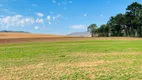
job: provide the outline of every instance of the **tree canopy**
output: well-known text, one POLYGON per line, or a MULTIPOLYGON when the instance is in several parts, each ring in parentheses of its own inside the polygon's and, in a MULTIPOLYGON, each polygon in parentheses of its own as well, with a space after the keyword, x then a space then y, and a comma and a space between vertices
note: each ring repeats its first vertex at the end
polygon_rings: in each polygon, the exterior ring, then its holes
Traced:
POLYGON ((87 31, 90 32, 92 37, 95 37, 97 26, 96 24, 92 24, 88 27, 87 31))
POLYGON ((133 2, 132 4, 128 5, 128 8, 127 6, 125 14, 120 13, 115 16, 111 16, 107 23, 102 25, 99 27, 96 26, 96 24, 93 24, 88 27, 88 31, 91 33, 92 37, 97 34, 99 36, 107 36, 105 37, 112 36, 123 36, 138 37, 142 37, 142 4, 136 3, 138 2, 133 2))

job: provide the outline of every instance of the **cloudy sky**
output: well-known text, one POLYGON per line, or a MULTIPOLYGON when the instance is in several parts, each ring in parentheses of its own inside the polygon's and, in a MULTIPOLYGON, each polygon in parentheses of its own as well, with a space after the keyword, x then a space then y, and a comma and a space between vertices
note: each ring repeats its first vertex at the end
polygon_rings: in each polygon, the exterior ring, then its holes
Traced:
POLYGON ((142 4, 142 0, 0 0, 0 30, 7 30, 22 31, 26 31, 34 33, 53 34, 68 34, 74 32, 81 32, 86 31, 87 26, 93 23, 96 23, 99 27, 101 24, 105 24, 110 17, 115 15, 118 13, 124 13, 126 8, 128 4, 130 4, 135 1, 137 1, 142 4))

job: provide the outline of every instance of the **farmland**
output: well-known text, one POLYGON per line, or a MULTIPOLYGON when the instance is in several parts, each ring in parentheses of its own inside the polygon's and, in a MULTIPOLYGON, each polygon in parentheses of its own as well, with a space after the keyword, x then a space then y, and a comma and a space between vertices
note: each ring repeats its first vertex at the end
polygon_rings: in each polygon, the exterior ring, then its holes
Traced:
POLYGON ((142 80, 142 0, 1 0, 0 3, 0 80, 142 80))
POLYGON ((142 44, 142 40, 139 38, 86 38, 62 38, 65 40, 56 39, 52 38, 54 39, 48 41, 47 37, 43 42, 40 38, 40 40, 28 42, 27 41, 23 42, 17 44, 16 42, 9 44, 1 43, 0 46, 0 80, 11 80, 9 79, 16 80, 23 80, 27 79, 40 80, 38 79, 45 80, 43 79, 50 80, 98 80, 102 79, 109 80, 107 79, 119 80, 117 79, 125 80, 129 79, 134 80, 138 80, 142 79, 142 44))

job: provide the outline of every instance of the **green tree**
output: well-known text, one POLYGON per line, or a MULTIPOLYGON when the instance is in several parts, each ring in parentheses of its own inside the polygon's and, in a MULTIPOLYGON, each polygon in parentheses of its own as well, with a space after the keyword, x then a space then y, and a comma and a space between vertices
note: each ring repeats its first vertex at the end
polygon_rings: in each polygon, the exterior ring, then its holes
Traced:
POLYGON ((133 2, 132 4, 128 5, 128 7, 126 9, 126 13, 124 14, 118 14, 115 16, 110 17, 109 22, 108 20, 107 24, 101 25, 100 28, 97 28, 96 24, 93 24, 88 27, 88 31, 92 34, 92 38, 95 34, 99 34, 99 36, 129 36, 133 37, 135 36, 142 37, 142 4, 136 3, 138 2, 133 2))
POLYGON ((99 36, 103 36, 108 37, 109 35, 109 26, 108 26, 105 24, 104 24, 99 27, 101 28, 98 28, 98 30, 99 36))
POLYGON ((91 37, 95 37, 95 34, 97 34, 97 25, 95 24, 91 24, 87 29, 87 31, 91 33, 91 37))
POLYGON ((133 4, 128 5, 127 9, 126 7, 127 12, 126 10, 127 20, 127 24, 129 27, 130 36, 142 36, 141 33, 142 30, 141 25, 142 27, 141 23, 141 19, 140 16, 141 18, 142 9, 142 5, 136 2, 131 3, 133 4))

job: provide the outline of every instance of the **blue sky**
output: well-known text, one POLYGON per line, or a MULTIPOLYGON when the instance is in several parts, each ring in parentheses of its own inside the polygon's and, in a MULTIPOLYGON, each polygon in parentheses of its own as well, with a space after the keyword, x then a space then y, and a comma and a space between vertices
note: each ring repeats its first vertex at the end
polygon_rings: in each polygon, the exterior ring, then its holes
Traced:
POLYGON ((142 3, 142 0, 0 0, 0 30, 3 30, 26 31, 34 33, 51 34, 68 34, 74 32, 81 32, 86 31, 87 26, 88 26, 93 23, 97 24, 99 26, 106 23, 110 17, 115 15, 118 13, 125 13, 125 10, 127 6, 128 5, 135 1, 142 3))

